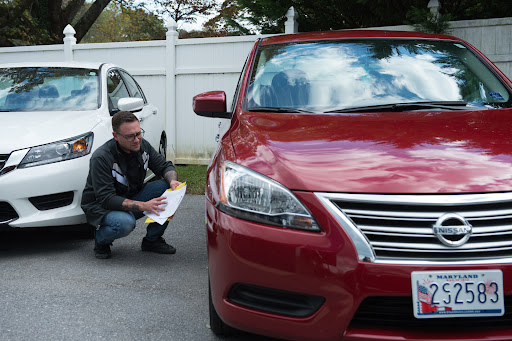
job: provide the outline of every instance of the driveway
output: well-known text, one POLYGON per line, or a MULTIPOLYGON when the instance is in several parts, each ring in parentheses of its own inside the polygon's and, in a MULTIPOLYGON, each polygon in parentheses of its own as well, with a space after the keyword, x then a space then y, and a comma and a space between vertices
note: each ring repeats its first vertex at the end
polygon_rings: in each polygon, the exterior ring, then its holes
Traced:
MULTIPOLYGON (((97 260, 93 253, 93 239, 81 228, 50 228, 4 231, 0 232, 0 334, 2 340, 188 340, 196 341, 223 340, 214 336, 208 327, 207 268, 204 223, 204 196, 186 195, 174 219, 163 237, 178 249, 176 255, 161 255, 140 251, 140 243, 145 231, 143 219, 139 220, 135 231, 129 236, 114 242, 112 249, 113 259, 97 260)), ((228 340, 241 341, 264 341, 272 339, 246 334, 242 334, 228 340)))

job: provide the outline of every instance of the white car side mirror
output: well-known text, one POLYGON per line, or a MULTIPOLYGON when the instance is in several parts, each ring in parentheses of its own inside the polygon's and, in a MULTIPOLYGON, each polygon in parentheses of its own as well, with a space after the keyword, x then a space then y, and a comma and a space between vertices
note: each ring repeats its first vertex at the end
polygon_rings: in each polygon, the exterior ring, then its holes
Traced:
POLYGON ((143 99, 141 98, 125 97, 127 98, 122 98, 118 100, 118 106, 119 110, 124 111, 136 112, 142 110, 144 103, 143 99))

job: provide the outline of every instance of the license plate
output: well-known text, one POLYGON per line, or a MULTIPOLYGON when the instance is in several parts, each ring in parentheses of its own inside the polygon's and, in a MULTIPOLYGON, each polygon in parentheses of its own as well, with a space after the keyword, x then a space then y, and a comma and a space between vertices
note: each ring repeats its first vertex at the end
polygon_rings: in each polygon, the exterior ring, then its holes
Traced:
POLYGON ((414 316, 418 318, 474 317, 479 316, 502 316, 504 312, 503 277, 501 270, 473 270, 469 271, 433 271, 411 272, 414 316))

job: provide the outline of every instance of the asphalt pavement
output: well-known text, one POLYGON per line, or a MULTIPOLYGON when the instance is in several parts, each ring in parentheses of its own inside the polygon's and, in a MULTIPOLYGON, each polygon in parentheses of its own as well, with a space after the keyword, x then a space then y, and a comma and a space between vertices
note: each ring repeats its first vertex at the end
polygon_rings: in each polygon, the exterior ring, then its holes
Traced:
MULTIPOLYGON (((206 237, 204 222, 204 196, 186 195, 180 207, 164 236, 165 240, 178 249, 176 255, 163 255, 140 251, 140 244, 145 232, 144 219, 138 219, 137 227, 129 236, 115 241, 112 247, 113 258, 105 260, 96 259, 93 252, 94 242, 89 232, 83 227, 20 229, 0 232, 0 340, 170 340, 212 341, 225 340, 216 336, 209 330, 207 274, 206 237)), ((241 334, 228 340, 235 341, 266 341, 272 339, 248 334, 241 334)))

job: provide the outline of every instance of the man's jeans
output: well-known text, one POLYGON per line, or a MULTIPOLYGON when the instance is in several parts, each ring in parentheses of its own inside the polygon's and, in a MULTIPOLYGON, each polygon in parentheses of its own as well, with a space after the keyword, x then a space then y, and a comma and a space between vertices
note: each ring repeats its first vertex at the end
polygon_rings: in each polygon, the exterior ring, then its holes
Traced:
MULTIPOLYGON (((136 225, 136 220, 144 216, 143 212, 110 211, 102 220, 99 228, 96 232, 96 241, 100 244, 110 244, 116 239, 127 236, 132 232, 136 225)), ((161 179, 159 180, 150 182, 146 184, 142 190, 131 198, 129 199, 139 201, 147 201, 159 197, 170 187, 166 180, 161 179)), ((150 241, 155 241, 163 235, 169 222, 167 221, 162 225, 155 222, 148 224, 147 228, 146 239, 150 241)))

